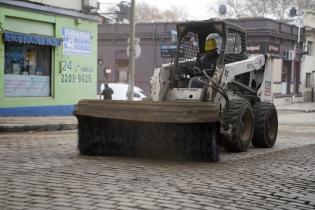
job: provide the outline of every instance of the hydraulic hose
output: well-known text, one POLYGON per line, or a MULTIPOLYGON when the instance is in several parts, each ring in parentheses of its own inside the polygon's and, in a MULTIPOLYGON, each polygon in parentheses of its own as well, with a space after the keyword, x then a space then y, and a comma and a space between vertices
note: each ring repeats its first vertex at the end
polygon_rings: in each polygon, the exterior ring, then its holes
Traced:
POLYGON ((224 115, 227 111, 229 107, 229 98, 224 89, 218 84, 214 81, 213 80, 207 73, 206 70, 203 70, 204 75, 216 86, 211 85, 207 82, 204 81, 200 78, 198 78, 198 81, 211 88, 215 90, 222 95, 226 102, 223 112, 224 115))

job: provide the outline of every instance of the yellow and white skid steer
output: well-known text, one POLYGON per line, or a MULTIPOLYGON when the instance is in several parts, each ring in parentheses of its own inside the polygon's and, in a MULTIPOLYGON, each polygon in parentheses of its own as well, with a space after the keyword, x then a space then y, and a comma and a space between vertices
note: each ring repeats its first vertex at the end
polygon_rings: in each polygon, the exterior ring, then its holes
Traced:
POLYGON ((272 74, 268 55, 256 55, 246 56, 246 35, 243 29, 230 23, 219 20, 208 20, 179 23, 177 27, 178 41, 176 54, 174 63, 164 65, 154 70, 151 80, 151 100, 140 101, 82 100, 77 104, 74 114, 78 119, 78 147, 81 154, 90 155, 125 155, 176 158, 198 159, 215 161, 219 160, 218 147, 220 145, 230 152, 241 152, 246 151, 251 143, 256 147, 270 148, 274 145, 277 137, 278 125, 277 112, 272 102, 272 74), (216 44, 215 57, 208 56, 206 44, 209 39, 216 44), (205 59, 209 60, 203 65, 205 59))

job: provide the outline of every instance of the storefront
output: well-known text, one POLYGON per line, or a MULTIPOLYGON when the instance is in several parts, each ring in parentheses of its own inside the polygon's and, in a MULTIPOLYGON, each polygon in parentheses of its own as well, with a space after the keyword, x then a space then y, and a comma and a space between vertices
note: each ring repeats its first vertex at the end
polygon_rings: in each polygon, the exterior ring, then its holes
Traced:
POLYGON ((241 26, 247 31, 247 54, 264 54, 271 57, 272 74, 273 82, 272 87, 275 104, 284 104, 303 101, 302 85, 301 80, 301 63, 303 59, 303 47, 304 35, 302 30, 300 36, 301 38, 299 43, 299 30, 297 26, 270 19, 257 17, 259 18, 252 18, 230 19, 229 21, 241 26))
POLYGON ((308 10, 304 11, 304 21, 305 35, 306 41, 305 39, 304 57, 302 63, 302 71, 301 76, 302 84, 302 88, 304 99, 304 101, 309 102, 314 102, 315 100, 315 10, 308 10))
POLYGON ((64 9, 29 3, 24 3, 20 6, 0 2, 0 86, 0 116, 41 115, 62 115, 71 114, 75 105, 80 99, 87 98, 96 98, 97 52, 97 17, 80 12, 68 12, 64 9))

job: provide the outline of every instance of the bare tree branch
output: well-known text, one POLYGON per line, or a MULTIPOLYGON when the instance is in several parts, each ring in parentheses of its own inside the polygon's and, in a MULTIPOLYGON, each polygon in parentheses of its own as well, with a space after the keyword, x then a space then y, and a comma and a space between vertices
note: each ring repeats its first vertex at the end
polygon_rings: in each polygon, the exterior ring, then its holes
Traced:
POLYGON ((173 6, 166 10, 161 10, 156 7, 157 6, 152 6, 144 2, 141 2, 137 4, 136 9, 136 14, 135 16, 136 22, 169 22, 182 21, 187 19, 187 12, 185 9, 178 7, 173 6))
POLYGON ((228 6, 228 15, 230 15, 234 16, 238 18, 241 17, 243 17, 247 16, 245 11, 244 8, 244 1, 242 4, 242 1, 236 0, 227 0, 225 1, 227 6, 228 6))
POLYGON ((264 16, 272 17, 276 19, 282 19, 287 18, 291 7, 296 7, 300 13, 306 9, 315 9, 315 0, 245 0, 247 1, 241 0, 221 0, 221 3, 227 4, 228 10, 228 16, 239 17, 254 17, 261 16, 266 17, 264 16))

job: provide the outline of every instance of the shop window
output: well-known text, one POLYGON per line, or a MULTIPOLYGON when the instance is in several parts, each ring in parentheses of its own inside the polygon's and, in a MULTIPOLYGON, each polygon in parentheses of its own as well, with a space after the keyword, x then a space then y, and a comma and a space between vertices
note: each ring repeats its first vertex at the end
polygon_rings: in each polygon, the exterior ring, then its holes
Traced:
POLYGON ((291 62, 289 61, 284 61, 283 64, 281 75, 281 80, 282 82, 286 82, 290 83, 291 79, 290 75, 291 69, 291 62))
POLYGON ((305 87, 310 88, 311 86, 311 73, 306 73, 306 80, 305 87))
POLYGON ((5 73, 4 80, 4 95, 7 97, 17 97, 40 96, 51 96, 51 73, 52 47, 45 45, 25 44, 9 42, 5 42, 5 64, 4 73, 5 73))
POLYGON ((294 88, 295 93, 297 94, 299 93, 300 79, 300 62, 295 62, 295 68, 294 72, 295 76, 294 74, 295 79, 294 84, 295 87, 294 88))
POLYGON ((282 82, 287 82, 287 72, 284 70, 282 70, 281 79, 282 82))
POLYGON ((127 79, 128 75, 128 71, 122 70, 120 70, 119 73, 119 82, 127 82, 128 81, 128 77, 127 79))
POLYGON ((123 60, 115 60, 116 66, 116 70, 117 74, 116 75, 119 83, 120 82, 127 82, 128 80, 128 72, 129 60, 125 59, 123 60))
POLYGON ((313 51, 312 53, 313 49, 313 42, 312 41, 308 41, 307 44, 307 55, 312 56, 313 55, 313 51))

